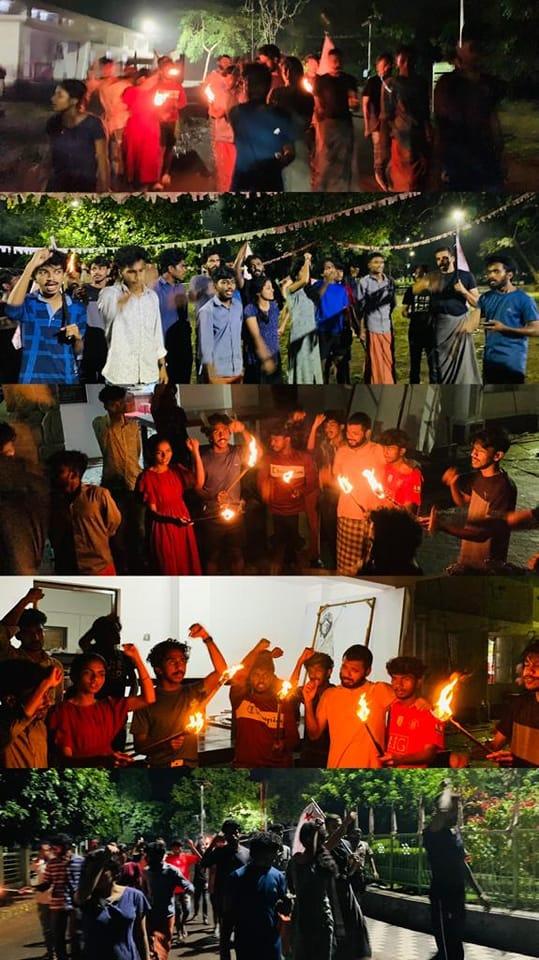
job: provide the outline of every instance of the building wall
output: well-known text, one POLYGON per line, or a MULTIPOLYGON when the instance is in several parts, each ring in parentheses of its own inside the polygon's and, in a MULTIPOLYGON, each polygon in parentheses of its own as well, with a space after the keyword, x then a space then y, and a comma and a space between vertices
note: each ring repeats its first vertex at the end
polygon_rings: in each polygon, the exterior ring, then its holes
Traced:
POLYGON ((12 83, 17 79, 19 66, 21 41, 21 28, 22 24, 18 21, 10 18, 0 16, 0 62, 7 72, 6 83, 12 83))

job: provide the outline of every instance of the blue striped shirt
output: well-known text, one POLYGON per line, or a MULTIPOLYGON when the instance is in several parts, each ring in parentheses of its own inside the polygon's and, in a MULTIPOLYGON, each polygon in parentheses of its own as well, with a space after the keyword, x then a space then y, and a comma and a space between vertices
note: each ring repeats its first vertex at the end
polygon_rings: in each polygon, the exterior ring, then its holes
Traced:
POLYGON ((74 384, 79 383, 79 370, 73 347, 70 343, 60 342, 58 337, 59 329, 69 323, 77 325, 83 338, 86 330, 86 309, 83 304, 72 300, 69 296, 65 297, 66 313, 65 317, 61 308, 54 312, 45 298, 39 293, 26 294, 23 304, 18 306, 5 304, 5 313, 8 318, 20 324, 22 345, 22 363, 19 382, 27 384, 59 383, 74 384))

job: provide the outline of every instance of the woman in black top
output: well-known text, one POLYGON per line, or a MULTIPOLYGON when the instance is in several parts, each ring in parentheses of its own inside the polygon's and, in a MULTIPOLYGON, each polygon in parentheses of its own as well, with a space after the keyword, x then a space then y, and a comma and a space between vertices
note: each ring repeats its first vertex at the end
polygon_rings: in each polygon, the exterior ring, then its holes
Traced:
POLYGON ((110 190, 110 175, 105 130, 100 119, 86 111, 84 104, 86 93, 86 85, 81 81, 74 79, 67 79, 58 84, 51 99, 54 114, 47 123, 46 130, 50 140, 52 170, 46 189, 52 192, 104 192, 110 190))

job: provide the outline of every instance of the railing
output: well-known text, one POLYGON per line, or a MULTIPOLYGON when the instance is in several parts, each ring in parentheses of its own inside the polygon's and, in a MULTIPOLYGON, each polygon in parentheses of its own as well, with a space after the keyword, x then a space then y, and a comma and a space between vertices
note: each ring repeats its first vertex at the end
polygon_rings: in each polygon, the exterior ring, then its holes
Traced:
POLYGON ((29 881, 29 859, 30 853, 27 848, 20 848, 15 851, 8 851, 0 846, 0 887, 9 888, 16 888, 27 885, 29 881))
MULTIPOLYGON (((461 830, 466 849, 470 857, 470 865, 478 882, 494 905, 510 909, 536 909, 539 901, 539 856, 537 852, 536 833, 532 829, 516 828, 509 830, 495 830, 474 827, 461 830)), ((430 878, 427 855, 423 848, 420 834, 377 834, 368 838, 382 882, 392 889, 424 894, 429 890, 430 878)), ((473 901, 476 894, 468 887, 468 900, 473 901)))

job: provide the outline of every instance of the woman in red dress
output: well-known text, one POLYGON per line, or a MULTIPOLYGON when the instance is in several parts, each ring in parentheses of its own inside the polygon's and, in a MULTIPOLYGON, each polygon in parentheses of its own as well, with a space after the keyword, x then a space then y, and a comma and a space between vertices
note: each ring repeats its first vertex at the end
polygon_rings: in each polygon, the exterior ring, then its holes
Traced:
POLYGON ((138 477, 137 488, 147 508, 150 526, 149 539, 150 565, 153 573, 171 575, 198 575, 202 572, 196 539, 189 512, 184 500, 185 490, 196 485, 201 487, 204 482, 204 470, 199 450, 199 442, 191 438, 187 440, 187 447, 193 456, 194 470, 189 470, 179 463, 171 464, 173 449, 168 439, 156 433, 149 440, 145 452, 150 466, 138 477))
POLYGON ((138 674, 142 692, 140 696, 114 697, 109 696, 99 699, 99 694, 105 684, 107 665, 102 657, 94 653, 88 653, 75 656, 70 667, 72 685, 65 700, 54 707, 48 716, 48 723, 56 751, 66 765, 79 766, 100 766, 109 763, 113 765, 127 762, 127 756, 114 750, 113 741, 125 725, 128 713, 149 705, 155 701, 155 691, 153 682, 138 650, 133 644, 122 644, 122 650, 133 662, 138 674))
POLYGON ((129 110, 129 116, 124 131, 123 142, 125 174, 130 185, 146 187, 159 185, 162 160, 162 150, 160 140, 159 110, 155 100, 157 93, 157 74, 149 75, 147 71, 141 70, 132 86, 127 87, 122 96, 125 103, 129 110))

